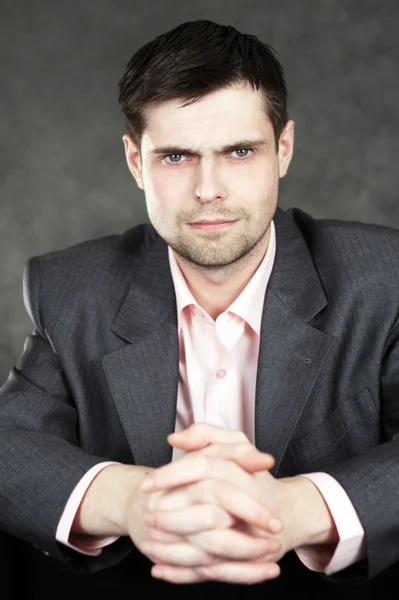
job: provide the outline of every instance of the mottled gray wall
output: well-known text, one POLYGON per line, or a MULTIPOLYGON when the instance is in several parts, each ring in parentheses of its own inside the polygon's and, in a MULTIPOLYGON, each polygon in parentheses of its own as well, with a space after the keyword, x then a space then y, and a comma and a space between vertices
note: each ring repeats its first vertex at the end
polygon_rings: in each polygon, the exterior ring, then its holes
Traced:
POLYGON ((399 66, 398 24, 399 6, 398 0, 171 0, 167 1, 117 0, 0 0, 0 253, 0 384, 19 355, 32 325, 23 306, 21 282, 23 266, 30 256, 70 245, 85 239, 122 231, 140 221, 147 220, 143 196, 126 169, 121 139, 122 124, 117 103, 117 83, 129 58, 140 45, 183 21, 204 18, 231 25, 261 38, 277 50, 284 65, 290 92, 290 115, 296 122, 296 153, 288 175, 281 185, 281 205, 301 207, 315 215, 367 221, 399 226, 398 184, 399 66))

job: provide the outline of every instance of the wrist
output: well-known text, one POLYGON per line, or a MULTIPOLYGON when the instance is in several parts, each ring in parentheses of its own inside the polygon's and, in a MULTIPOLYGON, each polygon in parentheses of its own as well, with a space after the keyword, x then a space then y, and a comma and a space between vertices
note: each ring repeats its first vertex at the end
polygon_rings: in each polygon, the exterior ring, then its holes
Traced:
POLYGON ((132 509, 140 492, 139 483, 146 473, 153 470, 145 467, 120 464, 114 464, 104 468, 93 480, 87 490, 81 502, 72 525, 71 532, 103 536, 121 536, 128 535, 127 515, 132 509))
POLYGON ((109 490, 108 499, 104 506, 103 519, 104 525, 112 530, 115 535, 124 536, 129 535, 129 524, 131 520, 132 513, 136 512, 138 506, 141 502, 141 493, 139 485, 143 477, 153 469, 147 467, 126 465, 121 464, 116 466, 120 469, 115 469, 106 483, 107 489, 109 490))
POLYGON ((289 538, 288 543, 291 549, 295 549, 302 546, 332 544, 339 542, 339 538, 335 523, 328 506, 316 485, 308 478, 300 475, 280 480, 287 486, 287 497, 288 501, 285 505, 286 509, 286 513, 282 518, 285 525, 284 529, 287 533, 289 538))

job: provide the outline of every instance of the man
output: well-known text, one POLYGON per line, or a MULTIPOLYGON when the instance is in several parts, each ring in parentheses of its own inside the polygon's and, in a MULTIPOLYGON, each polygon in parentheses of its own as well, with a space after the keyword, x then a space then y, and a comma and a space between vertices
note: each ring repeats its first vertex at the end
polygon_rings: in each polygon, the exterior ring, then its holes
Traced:
POLYGON ((25 303, 35 327, 20 360, 0 391, 2 470, 0 481, 0 523, 5 532, 32 544, 76 574, 89 573, 84 585, 94 584, 97 575, 112 572, 112 584, 127 591, 142 583, 147 589, 205 591, 215 585, 246 598, 255 593, 277 598, 294 586, 310 597, 350 589, 355 582, 370 587, 393 572, 399 559, 398 362, 398 278, 399 236, 396 230, 353 223, 316 221, 298 209, 286 213, 277 207, 279 179, 286 175, 294 149, 294 123, 288 119, 283 71, 272 50, 256 38, 210 21, 187 22, 141 47, 130 60, 120 84, 120 103, 127 122, 123 140, 129 169, 145 196, 150 223, 136 226, 122 234, 89 241, 30 259, 24 274, 25 303))

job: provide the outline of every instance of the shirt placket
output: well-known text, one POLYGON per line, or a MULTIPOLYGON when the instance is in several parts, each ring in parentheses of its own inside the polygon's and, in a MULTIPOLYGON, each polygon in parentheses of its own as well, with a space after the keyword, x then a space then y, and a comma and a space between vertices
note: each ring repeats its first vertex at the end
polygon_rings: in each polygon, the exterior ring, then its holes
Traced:
POLYGON ((206 322, 207 330, 207 338, 212 348, 216 350, 213 356, 213 358, 207 379, 207 383, 204 398, 204 418, 205 422, 209 422, 209 416, 213 410, 212 402, 215 394, 219 394, 223 398, 225 385, 225 379, 228 374, 228 367, 227 362, 230 361, 230 368, 233 368, 230 357, 234 350, 244 330, 243 325, 227 315, 223 315, 225 318, 214 323, 206 322))

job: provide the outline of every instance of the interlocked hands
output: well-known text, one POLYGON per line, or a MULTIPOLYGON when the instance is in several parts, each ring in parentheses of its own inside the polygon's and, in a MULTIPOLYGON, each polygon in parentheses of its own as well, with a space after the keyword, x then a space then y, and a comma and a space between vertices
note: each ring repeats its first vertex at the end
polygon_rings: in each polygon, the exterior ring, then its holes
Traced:
POLYGON ((257 450, 241 432, 203 424, 195 424, 183 432, 169 435, 169 444, 188 452, 183 456, 169 464, 153 470, 142 479, 140 486, 143 499, 142 506, 146 535, 135 544, 153 563, 152 576, 176 583, 191 583, 209 580, 251 584, 275 578, 281 573, 277 562, 289 548, 283 534, 283 524, 278 517, 282 506, 288 502, 287 488, 282 480, 275 479, 268 471, 274 466, 274 457, 257 450))

